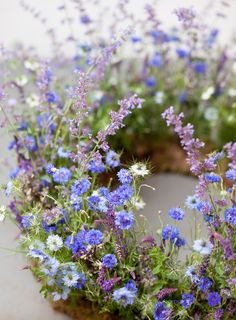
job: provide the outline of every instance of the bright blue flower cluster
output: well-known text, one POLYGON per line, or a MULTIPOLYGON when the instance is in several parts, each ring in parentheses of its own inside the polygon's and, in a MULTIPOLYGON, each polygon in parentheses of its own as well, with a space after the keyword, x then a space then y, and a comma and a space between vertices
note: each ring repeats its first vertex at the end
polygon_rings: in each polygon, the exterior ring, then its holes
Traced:
POLYGON ((194 300, 194 296, 192 294, 186 293, 182 295, 181 304, 185 309, 188 309, 193 304, 194 300))
POLYGON ((173 219, 178 221, 183 220, 185 214, 183 210, 184 209, 178 208, 173 208, 168 211, 168 215, 173 219))
POLYGON ((221 298, 219 294, 220 293, 215 292, 212 292, 207 296, 207 300, 210 307, 214 307, 220 304, 221 302, 221 298))
POLYGON ((123 230, 127 230, 131 228, 134 224, 134 217, 132 212, 126 212, 125 210, 119 211, 121 212, 116 213, 115 219, 115 223, 119 228, 123 230))
POLYGON ((115 255, 113 254, 107 254, 102 258, 102 262, 103 266, 104 266, 109 269, 111 269, 117 264, 117 260, 115 255))
POLYGON ((70 180, 72 175, 70 170, 68 168, 62 167, 58 169, 54 172, 53 172, 52 176, 54 181, 57 183, 61 184, 65 184, 70 180))

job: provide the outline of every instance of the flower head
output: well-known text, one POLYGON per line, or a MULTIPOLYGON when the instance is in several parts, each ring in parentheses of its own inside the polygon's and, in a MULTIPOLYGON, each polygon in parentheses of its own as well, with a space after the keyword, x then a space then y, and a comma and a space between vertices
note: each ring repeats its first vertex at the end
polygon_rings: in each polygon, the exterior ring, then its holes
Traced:
POLYGON ((181 220, 183 220, 184 216, 184 211, 180 208, 173 208, 169 210, 168 213, 168 214, 172 219, 180 221, 181 220))
POLYGON ((193 304, 194 300, 194 296, 192 294, 186 293, 182 295, 182 297, 181 302, 180 302, 183 307, 183 308, 187 309, 193 304))
POLYGON ((200 290, 205 293, 210 287, 211 289, 212 283, 212 281, 207 277, 203 277, 205 278, 201 278, 198 283, 198 286, 199 290, 200 290))
POLYGON ((62 248, 63 244, 62 238, 60 236, 56 235, 49 235, 47 239, 47 246, 49 249, 49 250, 53 251, 57 251, 62 248))
POLYGON ((116 213, 115 220, 115 224, 121 229, 123 229, 127 230, 131 228, 133 226, 134 222, 134 217, 132 212, 126 212, 125 210, 119 211, 121 212, 116 213))
POLYGON ((91 184, 89 180, 85 178, 80 180, 79 180, 74 183, 71 188, 71 192, 75 195, 80 196, 89 190, 91 184))
POLYGON ((165 320, 169 319, 171 312, 171 310, 167 308, 166 304, 163 302, 157 302, 155 305, 153 314, 154 320, 165 320))
POLYGON ((104 266, 109 269, 111 269, 117 264, 117 260, 115 255, 113 254, 107 254, 102 258, 102 262, 103 266, 104 266))
POLYGON ((134 177, 135 176, 139 176, 143 177, 149 174, 149 170, 147 169, 146 165, 141 163, 139 163, 132 165, 130 168, 130 170, 134 177))
POLYGON ((112 150, 111 150, 107 153, 106 157, 106 161, 107 165, 108 165, 112 168, 118 167, 120 164, 120 158, 118 154, 112 150))
POLYGON ((232 206, 234 207, 229 208, 225 210, 224 218, 225 222, 235 225, 236 225, 236 207, 232 206))
POLYGON ((202 255, 204 256, 205 255, 209 255, 211 252, 213 248, 213 245, 208 240, 198 239, 200 240, 195 240, 194 242, 193 249, 198 252, 202 255))
POLYGON ((125 307, 128 305, 132 305, 134 301, 136 294, 132 291, 126 288, 127 287, 122 287, 122 288, 115 290, 112 295, 114 301, 118 302, 119 303, 125 307))
POLYGON ((119 181, 123 184, 127 184, 131 183, 133 179, 132 175, 130 171, 125 169, 121 169, 117 174, 119 181))
POLYGON ((215 292, 212 292, 207 296, 207 300, 210 307, 214 307, 220 304, 221 302, 221 298, 219 294, 220 293, 215 292))
POLYGON ((70 180, 72 175, 70 170, 64 167, 62 167, 60 168, 53 173, 53 180, 57 183, 61 184, 65 184, 70 180))
POLYGON ((103 239, 103 235, 101 231, 94 229, 91 230, 86 233, 85 239, 88 244, 93 245, 98 245, 102 243, 103 239))

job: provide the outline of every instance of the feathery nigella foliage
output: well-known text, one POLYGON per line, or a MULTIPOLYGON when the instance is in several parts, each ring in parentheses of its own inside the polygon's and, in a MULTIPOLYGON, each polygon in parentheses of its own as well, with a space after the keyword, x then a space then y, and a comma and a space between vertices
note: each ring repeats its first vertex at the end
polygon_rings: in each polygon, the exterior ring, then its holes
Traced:
MULTIPOLYGON (((203 130, 221 135, 220 124, 232 121, 233 107, 230 112, 221 107, 222 101, 230 102, 235 93, 232 88, 226 88, 226 83, 234 85, 231 76, 225 77, 233 62, 228 57, 225 49, 216 65, 210 59, 217 35, 216 29, 205 36, 196 12, 188 8, 180 8, 175 13, 189 33, 186 40, 181 38, 181 32, 167 32, 162 29, 154 8, 149 4, 144 8, 150 22, 140 20, 134 21, 144 31, 134 35, 129 27, 109 44, 103 39, 93 48, 93 37, 99 29, 94 22, 83 1, 75 1, 76 5, 81 9, 81 20, 92 40, 88 46, 79 45, 80 52, 70 61, 58 52, 51 63, 42 59, 35 54, 25 54, 24 50, 15 53, 1 47, 1 75, 0 100, 3 117, 2 125, 8 124, 13 137, 9 147, 17 155, 17 166, 10 174, 10 180, 1 188, 10 199, 9 208, 0 207, 0 221, 7 215, 14 218, 21 231, 19 238, 20 247, 29 260, 30 269, 41 282, 43 295, 54 301, 63 300, 75 301, 81 297, 98 304, 102 312, 107 311, 120 315, 122 319, 234 319, 236 312, 236 271, 235 267, 236 251, 236 205, 235 192, 236 170, 236 146, 234 142, 227 143, 221 152, 214 152, 205 157, 201 154, 205 143, 196 137, 193 125, 186 123, 184 113, 176 114, 172 106, 161 114, 169 126, 173 126, 186 153, 191 172, 199 178, 195 195, 187 197, 185 206, 170 208, 167 213, 174 223, 162 226, 155 237, 143 229, 143 215, 138 215, 137 211, 145 206, 139 194, 142 181, 150 173, 146 164, 138 163, 123 166, 119 150, 113 150, 112 145, 123 129, 123 143, 127 137, 126 132, 132 132, 136 140, 136 133, 145 130, 145 121, 151 131, 158 128, 163 136, 169 138, 169 133, 162 131, 163 122, 158 126, 155 120, 162 112, 161 108, 176 102, 178 110, 188 106, 189 113, 186 122, 191 118, 192 106, 198 110, 196 118, 205 121, 203 130), (178 227, 185 218, 185 207, 200 217, 208 228, 204 238, 196 231, 191 243, 187 243, 178 227), (121 60, 120 50, 126 46, 125 40, 132 43, 135 54, 144 53, 141 60, 121 60), (187 244, 192 250, 184 262, 178 258, 178 254, 187 244), (172 64, 178 68, 172 79, 172 64), (134 68, 138 61, 142 68, 134 68), (196 44, 196 36, 199 41, 201 49, 196 44), (161 107, 157 112, 156 103, 161 107), (203 56, 202 49, 208 54, 203 56)), ((55 47, 59 50, 61 46, 53 29, 50 33, 55 47)), ((127 7, 119 3, 118 10, 125 16, 129 16, 127 7)), ((72 28, 66 41, 77 44, 72 28)), ((23 6, 45 22, 44 18, 23 2, 23 6)), ((64 12, 66 6, 60 6, 60 12, 64 12)), ((202 132, 200 124, 195 131, 202 132)))

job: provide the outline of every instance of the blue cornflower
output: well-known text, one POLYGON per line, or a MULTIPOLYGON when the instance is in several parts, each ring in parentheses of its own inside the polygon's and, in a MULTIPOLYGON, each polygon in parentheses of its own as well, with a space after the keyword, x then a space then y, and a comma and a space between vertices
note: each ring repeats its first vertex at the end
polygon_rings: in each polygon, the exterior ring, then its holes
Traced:
POLYGON ((175 246, 179 248, 179 247, 184 246, 185 246, 186 242, 186 240, 182 237, 179 236, 177 237, 173 240, 170 241, 173 242, 174 242, 175 246))
POLYGON ((125 184, 123 189, 122 186, 119 187, 115 190, 111 192, 107 195, 107 199, 109 203, 113 206, 117 206, 118 207, 122 205, 131 197, 133 193, 133 188, 128 185, 125 184))
POLYGON ((134 217, 132 212, 126 212, 125 210, 119 211, 121 212, 116 213, 115 219, 115 223, 119 228, 123 230, 123 229, 127 230, 131 228, 133 226, 134 222, 134 217))
POLYGON ((46 94, 46 101, 50 103, 54 103, 58 101, 58 97, 56 93, 52 91, 48 92, 46 94))
POLYGON ((64 147, 59 147, 57 151, 58 156, 61 158, 68 158, 70 154, 70 152, 68 151, 66 151, 62 148, 64 147))
POLYGON ((107 197, 107 196, 109 193, 109 191, 107 187, 100 187, 99 191, 102 196, 107 197))
POLYGON ((84 179, 76 181, 72 186, 71 189, 72 193, 78 196, 80 196, 89 190, 91 184, 89 180, 85 178, 84 179))
POLYGON ((162 232, 162 238, 165 240, 169 240, 170 238, 174 239, 175 238, 179 235, 179 230, 177 228, 170 225, 167 225, 163 227, 162 232))
POLYGON ((25 145, 27 149, 31 152, 33 152, 37 150, 37 145, 34 137, 29 135, 27 135, 24 140, 25 145))
POLYGON ((186 50, 179 48, 176 49, 176 55, 177 53, 178 57, 182 59, 188 57, 189 54, 186 50))
POLYGON ((87 231, 83 230, 80 230, 75 237, 73 237, 70 235, 65 239, 64 243, 66 247, 72 251, 72 254, 76 254, 78 252, 85 252, 86 250, 86 237, 87 231))
POLYGON ((95 196, 90 196, 88 199, 88 205, 91 210, 99 210, 100 197, 98 196, 93 195, 95 196))
POLYGON ((224 214, 224 218, 225 222, 230 223, 234 225, 236 225, 236 208, 234 205, 233 207, 226 209, 224 214))
POLYGON ((220 304, 221 303, 221 299, 220 295, 216 292, 212 292, 207 296, 207 300, 210 307, 214 307, 220 304))
POLYGON ((208 201, 199 201, 197 205, 197 210, 204 214, 208 214, 212 212, 213 210, 213 208, 210 202, 208 201))
POLYGON ((77 212, 81 210, 82 204, 82 198, 77 195, 73 193, 72 193, 70 197, 70 202, 73 209, 73 210, 77 212))
POLYGON ((162 57, 160 53, 155 53, 155 54, 151 60, 150 63, 151 66, 159 68, 162 64, 163 60, 162 62, 162 57))
POLYGON ((187 309, 193 304, 194 300, 194 296, 191 294, 186 293, 182 295, 182 297, 181 302, 180 302, 183 307, 183 308, 187 309))
POLYGON ((106 155, 106 161, 107 165, 108 165, 112 168, 118 167, 120 164, 120 157, 117 153, 112 150, 110 150, 106 155))
POLYGON ((207 173, 206 172, 205 177, 206 182, 211 183, 217 183, 221 182, 221 178, 218 174, 212 173, 207 173))
POLYGON ((109 269, 112 269, 117 263, 117 259, 115 255, 113 254, 107 254, 102 258, 102 262, 103 266, 104 266, 109 269))
POLYGON ((186 199, 185 204, 188 209, 193 210, 197 210, 197 207, 199 200, 195 195, 191 196, 188 196, 186 199))
POLYGON ((128 290, 126 287, 122 287, 122 288, 115 290, 112 295, 114 301, 118 302, 124 306, 125 308, 128 305, 132 305, 134 301, 136 294, 132 291, 128 290))
POLYGON ((193 68, 196 73, 201 74, 205 74, 207 70, 207 64, 203 61, 197 61, 199 62, 194 62, 193 64, 193 68))
POLYGON ((178 221, 183 220, 184 216, 185 215, 183 210, 180 208, 173 208, 168 211, 168 215, 173 219, 178 221))
POLYGON ((236 180, 236 170, 234 169, 230 169, 225 172, 225 177, 230 180, 236 180))
POLYGON ((45 168, 46 172, 46 173, 51 175, 52 174, 56 171, 56 169, 54 165, 50 163, 48 163, 45 168))
POLYGON ((207 277, 203 277, 205 278, 201 278, 198 283, 198 289, 203 292, 205 293, 210 287, 211 289, 212 283, 212 281, 207 277))
POLYGON ((150 77, 145 80, 145 85, 148 87, 155 87, 157 83, 157 82, 156 78, 152 77, 150 77))
POLYGON ((169 318, 171 311, 172 310, 168 309, 166 305, 164 304, 166 303, 161 302, 157 302, 155 305, 154 309, 154 313, 153 314, 154 320, 165 320, 169 318))
POLYGON ((129 279, 131 280, 128 280, 127 284, 125 286, 127 289, 135 293, 136 295, 138 290, 133 280, 129 279))
POLYGON ((88 244, 93 245, 98 245, 102 243, 103 239, 103 235, 101 231, 94 229, 91 230, 86 233, 85 239, 88 244))
POLYGON ((72 175, 70 170, 68 168, 62 167, 60 168, 53 173, 53 179, 56 183, 63 184, 67 183, 71 178, 72 175))
POLYGON ((133 179, 132 175, 130 171, 125 169, 121 169, 117 174, 119 181, 123 184, 127 184, 131 183, 133 179))
POLYGON ((93 173, 101 173, 105 171, 105 166, 103 162, 101 161, 97 161, 93 160, 89 162, 88 169, 90 171, 93 173))

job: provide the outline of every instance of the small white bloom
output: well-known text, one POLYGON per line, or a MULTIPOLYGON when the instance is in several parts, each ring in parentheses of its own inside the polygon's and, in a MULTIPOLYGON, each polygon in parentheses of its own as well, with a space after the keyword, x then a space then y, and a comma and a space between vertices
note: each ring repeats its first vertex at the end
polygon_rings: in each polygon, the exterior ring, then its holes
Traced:
POLYGON ((132 165, 130 168, 130 170, 134 176, 141 176, 143 177, 149 174, 149 170, 147 169, 146 165, 141 163, 139 163, 132 165))
POLYGON ((17 100, 12 98, 7 101, 7 105, 10 107, 12 107, 16 106, 17 102, 17 100))
POLYGON ((33 108, 39 106, 40 101, 38 96, 34 94, 32 94, 26 98, 26 102, 29 106, 29 107, 33 108))
POLYGON ((0 209, 0 222, 3 222, 6 216, 6 207, 5 206, 1 206, 0 209))
POLYGON ((202 100, 206 101, 210 99, 210 98, 213 94, 215 90, 214 87, 209 87, 206 91, 202 93, 201 98, 202 100))
POLYGON ((22 75, 18 77, 17 76, 16 81, 15 79, 17 85, 21 87, 25 86, 28 82, 28 78, 24 75, 22 75))
POLYGON ((232 97, 236 97, 236 89, 233 88, 229 88, 228 93, 229 96, 232 97))
POLYGON ((194 241, 193 249, 198 252, 202 255, 209 255, 211 252, 213 248, 213 245, 207 240, 199 239, 194 241))
POLYGON ((131 201, 134 207, 138 210, 140 210, 144 208, 146 204, 143 200, 144 199, 137 197, 135 197, 131 199, 131 201))
POLYGON ((205 111, 205 112, 204 116, 206 120, 211 121, 216 121, 218 118, 218 110, 216 108, 212 107, 208 107, 205 111))
POLYGON ((93 93, 92 98, 92 100, 95 101, 100 101, 102 98, 104 94, 103 91, 99 90, 97 90, 93 93))
POLYGON ((38 62, 34 62, 27 60, 24 64, 26 69, 28 69, 32 71, 36 71, 40 66, 38 62))
POLYGON ((156 91, 155 98, 154 99, 157 104, 162 104, 164 100, 165 94, 164 96, 164 92, 160 91, 158 91, 157 93, 156 91))
POLYGON ((48 250, 54 251, 58 251, 61 247, 62 249, 63 243, 62 238, 57 235, 50 235, 49 237, 48 235, 47 242, 47 247, 50 249, 48 250))

